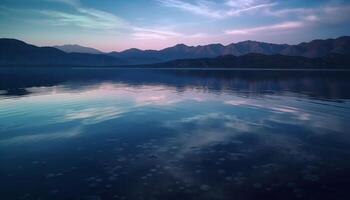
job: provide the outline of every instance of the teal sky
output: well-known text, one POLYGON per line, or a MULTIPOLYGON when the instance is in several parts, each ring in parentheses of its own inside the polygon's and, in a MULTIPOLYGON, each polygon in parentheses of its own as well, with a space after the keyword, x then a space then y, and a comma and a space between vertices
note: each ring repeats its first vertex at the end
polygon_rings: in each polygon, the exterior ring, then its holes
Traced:
POLYGON ((293 44, 314 39, 332 38, 344 35, 350 35, 350 1, 332 0, 285 0, 281 1, 271 0, 140 0, 0 0, 0 37, 15 38, 40 46, 44 46, 68 44, 78 44, 93 47, 105 51, 122 50, 134 47, 142 49, 159 49, 181 43, 189 45, 203 45, 211 43, 219 43, 226 44, 246 40, 254 40, 277 43, 286 43, 293 44))

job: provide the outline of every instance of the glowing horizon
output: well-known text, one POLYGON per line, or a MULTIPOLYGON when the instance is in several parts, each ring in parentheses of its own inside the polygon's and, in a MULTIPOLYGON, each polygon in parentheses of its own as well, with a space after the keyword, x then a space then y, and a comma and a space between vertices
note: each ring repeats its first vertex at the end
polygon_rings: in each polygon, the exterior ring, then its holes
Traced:
POLYGON ((334 38, 345 35, 350 35, 350 8, 350 2, 338 0, 304 1, 299 0, 291 1, 263 0, 221 0, 217 1, 211 0, 136 0, 131 2, 107 0, 103 1, 81 0, 2 0, 0 4, 0 37, 19 39, 38 46, 48 46, 70 44, 75 44, 95 48, 105 52, 114 51, 119 51, 131 48, 148 49, 161 49, 181 43, 191 46, 219 43, 224 45, 245 40, 253 40, 265 42, 295 44, 316 39, 334 38))

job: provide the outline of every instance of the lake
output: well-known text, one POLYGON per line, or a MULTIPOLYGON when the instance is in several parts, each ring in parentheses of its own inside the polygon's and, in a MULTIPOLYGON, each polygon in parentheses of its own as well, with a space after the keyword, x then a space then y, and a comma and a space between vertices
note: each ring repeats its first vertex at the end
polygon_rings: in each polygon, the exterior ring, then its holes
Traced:
POLYGON ((0 189, 1 199, 221 199, 249 200, 254 199, 350 199, 350 72, 312 71, 169 70, 80 68, 74 69, 43 68, 27 69, 23 68, 7 69, 0 69, 0 189))

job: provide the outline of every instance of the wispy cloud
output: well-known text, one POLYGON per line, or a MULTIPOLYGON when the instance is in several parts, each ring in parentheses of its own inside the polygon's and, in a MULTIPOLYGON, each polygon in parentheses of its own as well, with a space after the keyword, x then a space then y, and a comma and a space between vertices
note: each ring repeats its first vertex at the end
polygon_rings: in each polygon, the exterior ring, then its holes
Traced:
POLYGON ((167 27, 169 26, 155 27, 144 27, 132 24, 126 20, 120 17, 108 12, 96 9, 83 6, 79 0, 47 0, 45 1, 60 3, 73 8, 73 12, 53 10, 30 10, 30 12, 34 12, 40 15, 45 16, 44 19, 37 19, 40 20, 45 20, 45 22, 49 22, 53 25, 60 26, 71 26, 94 30, 113 31, 118 31, 122 30, 131 33, 129 34, 133 37, 129 39, 142 40, 165 40, 177 38, 201 38, 207 35, 203 33, 199 33, 187 34, 172 30, 175 26, 167 27))
POLYGON ((207 36, 208 35, 204 33, 200 33, 188 34, 182 33, 171 30, 166 30, 162 28, 157 27, 147 28, 134 27, 133 29, 134 33, 132 34, 134 38, 134 39, 139 40, 152 40, 150 39, 165 40, 175 38, 202 38, 207 36))
POLYGON ((291 8, 276 10, 267 9, 263 12, 267 15, 278 17, 280 19, 284 19, 288 20, 292 17, 297 20, 291 21, 287 21, 275 24, 267 25, 263 26, 259 26, 248 28, 241 28, 226 30, 225 33, 229 35, 247 35, 262 32, 280 31, 287 30, 298 29, 304 27, 310 27, 316 25, 327 23, 332 23, 336 24, 342 21, 349 20, 350 16, 346 14, 350 12, 350 6, 340 6, 329 5, 325 5, 315 8, 291 8))
POLYGON ((125 20, 111 13, 95 9, 89 8, 82 6, 79 0, 48 0, 46 1, 62 3, 72 7, 75 9, 74 13, 65 12, 52 10, 43 10, 37 11, 40 13, 52 19, 46 19, 51 20, 57 25, 72 25, 84 28, 105 30, 108 29, 118 29, 125 28, 129 25, 125 20))
POLYGON ((73 6, 77 6, 80 5, 80 0, 47 0, 45 1, 54 2, 62 3, 73 6))
POLYGON ((227 0, 226 3, 226 4, 230 6, 230 8, 227 12, 226 10, 226 16, 237 16, 239 15, 247 12, 259 10, 259 9, 270 8, 276 5, 278 3, 268 1, 256 0, 227 0))
POLYGON ((211 3, 212 2, 202 0, 198 1, 194 4, 190 3, 180 0, 156 0, 162 5, 168 7, 176 8, 181 10, 190 12, 195 14, 207 16, 207 17, 220 18, 222 13, 219 12, 221 11, 216 11, 212 9, 210 5, 211 3))
POLYGON ((350 15, 346 14, 350 12, 350 6, 348 5, 329 4, 325 4, 317 7, 302 8, 304 7, 289 8, 279 9, 280 10, 265 9, 264 13, 270 16, 274 16, 280 18, 288 18, 292 17, 300 19, 299 20, 319 22, 320 23, 338 23, 342 21, 346 21, 350 19, 350 15))
POLYGON ((277 3, 270 3, 269 1, 253 0, 227 0, 223 2, 219 3, 212 1, 202 0, 198 0, 194 3, 190 3, 180 0, 156 0, 163 6, 175 8, 195 14, 213 18, 226 18, 232 16, 237 16, 243 13, 256 10, 263 8, 274 6, 277 3))
POLYGON ((143 28, 135 27, 132 29, 136 32, 133 33, 134 38, 137 39, 161 39, 163 40, 174 37, 179 37, 183 36, 183 34, 176 32, 168 30, 164 30, 157 28, 143 28))
POLYGON ((251 28, 235 29, 225 31, 226 34, 233 35, 239 35, 243 34, 243 35, 247 34, 251 34, 263 31, 265 32, 272 31, 277 31, 293 29, 303 27, 304 25, 304 23, 303 22, 295 21, 287 21, 289 22, 284 22, 276 24, 271 25, 261 26, 251 28))
POLYGON ((49 17, 44 20, 52 21, 54 24, 59 25, 73 25, 79 27, 91 29, 98 29, 102 30, 109 29, 124 28, 125 24, 123 20, 117 17, 107 18, 103 18, 95 16, 93 15, 96 14, 101 14, 100 11, 96 12, 95 14, 93 10, 87 14, 85 14, 81 11, 87 11, 85 10, 80 10, 80 13, 76 14, 51 10, 45 10, 47 11, 42 10, 44 11, 38 11, 38 13, 40 13, 47 17, 49 17))

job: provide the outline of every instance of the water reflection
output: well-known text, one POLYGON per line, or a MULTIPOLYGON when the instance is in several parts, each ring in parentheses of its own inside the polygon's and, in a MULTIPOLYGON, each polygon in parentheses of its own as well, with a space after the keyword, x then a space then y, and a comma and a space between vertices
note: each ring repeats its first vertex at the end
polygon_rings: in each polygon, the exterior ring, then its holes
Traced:
POLYGON ((261 94, 287 92, 291 92, 306 95, 310 97, 325 99, 349 99, 350 95, 347 91, 350 89, 349 78, 350 72, 320 71, 249 71, 181 70, 152 70, 126 69, 122 70, 110 69, 60 69, 56 68, 48 69, 39 68, 37 69, 17 68, 15 69, 4 69, 0 70, 0 95, 18 96, 31 94, 35 92, 28 88, 35 88, 57 86, 64 86, 66 89, 79 91, 83 88, 88 88, 102 82, 117 83, 124 83, 130 86, 155 85, 163 85, 174 87, 179 93, 187 88, 199 88, 206 91, 217 92, 228 92, 256 94, 261 94))
POLYGON ((263 199, 348 199, 347 188, 350 179, 350 140, 346 131, 349 130, 350 106, 348 90, 350 78, 347 73, 323 72, 268 72, 206 71, 118 70, 76 69, 50 71, 41 69, 19 73, 15 70, 0 70, 0 152, 0 180, 5 184, 0 190, 5 199, 202 199, 263 199))

